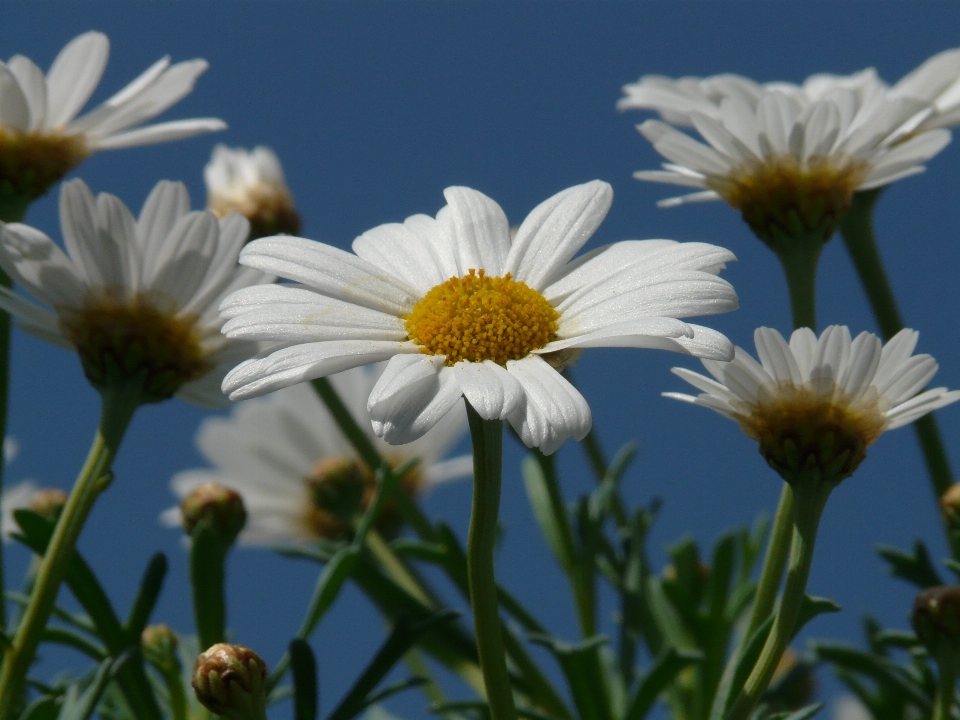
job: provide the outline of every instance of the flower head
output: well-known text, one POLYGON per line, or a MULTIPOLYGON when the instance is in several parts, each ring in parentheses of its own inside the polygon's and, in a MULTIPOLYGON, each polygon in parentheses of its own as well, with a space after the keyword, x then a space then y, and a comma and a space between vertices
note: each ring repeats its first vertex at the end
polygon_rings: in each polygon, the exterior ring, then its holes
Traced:
MULTIPOLYGON (((351 518, 368 507, 375 494, 375 481, 312 388, 286 388, 267 397, 239 403, 228 418, 209 418, 203 422, 196 436, 197 446, 213 468, 182 471, 171 481, 175 493, 183 498, 209 482, 236 490, 242 497, 247 511, 247 523, 238 540, 242 544, 275 546, 303 544, 319 538, 342 539, 352 535, 351 518)), ((359 367, 334 375, 329 379, 359 425, 367 430, 381 454, 397 467, 419 457, 420 463, 401 479, 401 488, 412 495, 422 494, 443 481, 472 474, 471 456, 442 460, 466 431, 466 415, 461 405, 453 408, 425 435, 409 445, 393 447, 373 435, 366 401, 383 367, 359 367)), ((381 508, 379 528, 390 536, 398 529, 399 518, 388 504, 381 508)), ((175 506, 162 515, 165 525, 181 526, 183 512, 175 506)))
POLYGON ((18 509, 25 508, 31 509, 31 502, 41 489, 33 480, 25 480, 13 485, 4 487, 0 496, 0 509, 2 509, 2 516, 0 516, 0 532, 3 542, 9 542, 12 534, 19 532, 20 528, 15 519, 13 512, 18 509))
POLYGON ((182 499, 180 506, 184 531, 190 536, 198 525, 205 524, 211 528, 223 546, 228 547, 232 544, 246 523, 247 515, 242 498, 236 491, 214 483, 205 483, 195 488, 182 499))
POLYGON ((10 224, 0 227, 0 266, 29 293, 53 309, 42 307, 6 289, 0 289, 0 307, 17 316, 25 329, 51 342, 72 347, 78 352, 87 378, 100 391, 112 383, 139 383, 142 402, 165 400, 173 394, 200 405, 223 405, 217 386, 226 368, 257 350, 251 343, 226 342, 216 310, 222 298, 240 287, 273 281, 271 276, 235 265, 237 256, 246 239, 249 223, 236 213, 219 220, 209 211, 191 211, 187 190, 181 183, 161 182, 152 190, 137 220, 117 197, 103 193, 96 199, 80 179, 63 184, 60 199, 60 215, 66 254, 46 234, 24 224, 10 224))
POLYGON ((193 670, 192 683, 197 699, 208 709, 219 715, 236 720, 265 720, 267 667, 259 655, 245 646, 219 643, 200 654, 193 670))
POLYGON ((911 621, 918 638, 932 655, 939 660, 944 652, 957 658, 960 653, 960 587, 952 586, 935 586, 924 589, 916 596, 911 616, 911 621))
POLYGON ((192 60, 171 65, 169 57, 162 58, 124 88, 88 114, 77 117, 99 83, 109 56, 109 40, 100 32, 87 32, 75 38, 60 51, 46 75, 28 58, 17 54, 6 63, 0 62, 0 198, 25 198, 27 202, 41 195, 87 156, 98 151, 171 141, 226 128, 222 120, 211 118, 190 119, 137 127, 171 107, 192 90, 197 77, 208 68, 205 60, 192 60))
POLYGON ((950 141, 950 132, 936 128, 919 131, 917 126, 930 111, 930 102, 920 97, 889 92, 871 69, 852 76, 812 76, 801 86, 784 83, 761 85, 735 75, 673 81, 663 78, 644 78, 635 86, 628 86, 628 98, 621 101, 621 107, 642 107, 659 110, 664 117, 695 127, 704 143, 663 122, 649 119, 637 128, 668 161, 661 170, 635 172, 637 179, 698 188, 699 192, 661 201, 660 206, 721 199, 740 211, 756 235, 772 246, 782 237, 813 237, 825 243, 849 208, 855 191, 879 187, 923 171, 923 163, 938 153, 950 141))
POLYGON ((208 194, 208 206, 219 218, 235 211, 245 216, 251 223, 250 240, 276 234, 297 234, 301 226, 301 220, 288 187, 278 158, 269 147, 259 146, 250 151, 240 148, 231 149, 219 143, 214 149, 211 159, 203 171, 208 194))
POLYGON ((586 347, 651 347, 728 360, 733 348, 722 334, 678 319, 729 311, 738 304, 732 287, 716 275, 734 255, 713 245, 662 240, 617 242, 572 260, 603 220, 613 198, 609 184, 596 181, 567 189, 534 208, 511 243, 506 215, 493 200, 474 190, 455 186, 444 191, 448 204, 433 218, 421 214, 367 231, 353 242, 354 255, 318 242, 289 237, 265 238, 246 246, 240 263, 287 277, 302 284, 235 293, 221 305, 228 337, 282 341, 284 348, 243 363, 225 378, 223 390, 236 400, 354 367, 389 358, 389 363, 366 403, 376 433, 392 444, 416 440, 464 396, 484 419, 508 420, 528 446, 553 453, 567 437, 584 438, 592 423, 588 404, 557 370, 586 347))
POLYGON ((737 422, 747 435, 758 442, 760 451, 768 464, 789 481, 800 472, 813 470, 838 481, 850 475, 865 457, 867 448, 885 431, 910 423, 923 415, 960 399, 960 392, 937 388, 920 392, 937 371, 937 362, 928 355, 912 355, 919 333, 904 329, 883 346, 878 337, 865 331, 852 340, 846 326, 830 326, 818 338, 808 327, 794 331, 788 344, 776 330, 761 327, 754 333, 760 363, 738 346, 732 362, 702 361, 714 379, 677 367, 673 372, 703 392, 698 396, 665 392, 665 396, 707 407, 737 422))

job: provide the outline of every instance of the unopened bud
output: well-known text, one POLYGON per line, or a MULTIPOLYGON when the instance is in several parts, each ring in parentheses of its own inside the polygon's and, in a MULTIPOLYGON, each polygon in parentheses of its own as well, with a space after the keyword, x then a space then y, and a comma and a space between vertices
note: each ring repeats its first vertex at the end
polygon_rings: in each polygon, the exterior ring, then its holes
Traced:
POLYGON ((204 523, 213 528, 225 545, 230 545, 244 527, 247 515, 241 496, 235 491, 214 483, 206 483, 196 488, 183 499, 180 504, 184 528, 187 534, 192 534, 197 525, 204 523))
POLYGON ((917 595, 914 603, 911 621, 917 636, 933 657, 938 657, 944 652, 956 655, 960 652, 960 587, 948 586, 939 586, 925 589, 917 595))
POLYGON ((193 671, 192 684, 198 700, 212 712, 236 720, 265 720, 267 668, 263 660, 253 651, 243 646, 220 643, 210 647, 198 657, 193 671))
POLYGON ((54 488, 44 488, 37 491, 31 498, 26 507, 50 522, 56 522, 68 499, 67 494, 62 490, 54 488))
POLYGON ((948 525, 952 531, 960 530, 960 483, 955 483, 941 496, 940 501, 941 508, 948 525))
POLYGON ((144 629, 141 636, 141 640, 144 657, 148 663, 164 674, 179 673, 181 668, 177 652, 178 642, 176 635, 166 624, 150 625, 144 629))

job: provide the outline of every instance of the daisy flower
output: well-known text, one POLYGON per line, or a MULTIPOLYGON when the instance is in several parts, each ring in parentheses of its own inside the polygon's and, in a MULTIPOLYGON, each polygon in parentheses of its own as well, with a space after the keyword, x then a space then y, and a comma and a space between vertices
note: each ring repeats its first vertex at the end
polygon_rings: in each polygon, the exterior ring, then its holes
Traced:
POLYGON ((6 488, 0 494, 0 506, 2 506, 2 517, 0 517, 0 534, 5 542, 10 542, 12 534, 20 532, 20 528, 14 517, 14 511, 20 509, 29 509, 48 519, 54 518, 66 503, 67 495, 64 491, 54 488, 40 488, 33 480, 25 480, 17 484, 6 488))
MULTIPOLYGON (((197 447, 213 468, 187 470, 173 477, 172 489, 181 499, 212 482, 240 493, 248 516, 239 541, 251 545, 279 546, 305 543, 319 538, 340 539, 352 532, 346 517, 366 509, 376 492, 374 479, 315 392, 308 388, 286 388, 266 397, 239 403, 227 418, 208 418, 202 423, 196 437, 197 447)), ((472 457, 466 456, 442 460, 466 431, 466 416, 462 403, 457 404, 428 432, 410 445, 391 446, 373 435, 366 402, 384 367, 358 367, 332 376, 330 381, 359 425, 367 430, 378 450, 396 467, 418 457, 421 462, 400 481, 404 490, 416 496, 449 479, 472 475, 472 457)), ((165 525, 182 526, 181 507, 173 507, 161 516, 165 525)), ((395 533, 399 518, 386 507, 382 517, 395 533)))
POLYGON ((99 84, 109 56, 109 41, 103 33, 87 32, 75 38, 60 51, 46 76, 29 58, 17 54, 6 63, 0 62, 0 185, 10 183, 15 194, 32 198, 39 196, 86 157, 94 152, 176 140, 227 127, 219 118, 201 118, 175 121, 139 127, 175 104, 192 90, 197 77, 207 69, 206 61, 197 59, 171 65, 169 57, 160 59, 124 88, 87 114, 77 117, 99 84))
POLYGON ((702 361, 713 379, 682 368, 673 368, 674 373, 703 392, 697 396, 670 392, 664 396, 703 406, 737 422, 745 434, 759 443, 760 452, 770 466, 787 479, 800 471, 815 469, 838 480, 849 476, 865 458, 867 448, 884 432, 907 424, 926 414, 960 399, 960 391, 949 391, 943 387, 922 391, 939 367, 933 358, 926 354, 912 355, 920 333, 905 328, 883 346, 878 337, 865 331, 852 340, 846 326, 830 326, 818 338, 808 327, 794 331, 788 344, 776 330, 761 327, 755 331, 755 341, 760 363, 738 346, 731 362, 702 361))
POLYGON ((225 341, 217 311, 221 299, 236 289, 274 280, 260 271, 236 266, 236 259, 247 237, 250 223, 236 213, 219 220, 209 211, 190 211, 190 200, 184 184, 160 181, 147 198, 138 220, 116 196, 104 193, 95 198, 81 179, 65 182, 60 194, 60 216, 66 254, 43 232, 23 224, 0 225, 0 266, 20 285, 48 308, 0 287, 0 307, 17 317, 24 329, 48 341, 77 350, 87 377, 99 391, 114 382, 140 382, 142 402, 160 401, 173 395, 206 406, 224 404, 218 386, 225 370, 257 349, 254 344, 225 341))
POLYGON ((243 363, 227 375, 222 389, 233 399, 242 399, 387 358, 387 366, 366 403, 376 434, 395 445, 418 439, 464 396, 484 420, 508 420, 526 444, 552 454, 567 437, 584 438, 591 426, 590 406, 557 370, 587 347, 652 347, 717 359, 730 359, 733 345, 718 332, 678 319, 725 312, 738 306, 734 289, 716 275, 734 256, 728 250, 707 244, 658 240, 617 242, 572 259, 604 219, 613 197, 608 184, 596 181, 564 190, 535 208, 521 225, 512 244, 506 215, 492 199, 464 186, 445 189, 446 206, 433 218, 417 214, 401 224, 385 224, 356 238, 352 254, 324 244, 294 237, 263 238, 248 245, 240 255, 241 263, 300 283, 237 292, 223 302, 224 332, 230 338, 279 341, 284 347, 243 363))
POLYGON ((922 132, 929 129, 941 127, 950 127, 960 124, 960 48, 954 48, 934 55, 901 79, 888 91, 892 97, 905 97, 923 100, 931 104, 931 112, 925 116, 915 131, 922 132))
POLYGON ((251 239, 282 233, 295 234, 300 231, 301 221, 285 179, 279 159, 269 147, 259 146, 250 151, 240 148, 231 149, 219 143, 214 149, 211 159, 204 169, 204 177, 208 194, 208 208, 220 218, 234 211, 244 215, 251 223, 251 239))

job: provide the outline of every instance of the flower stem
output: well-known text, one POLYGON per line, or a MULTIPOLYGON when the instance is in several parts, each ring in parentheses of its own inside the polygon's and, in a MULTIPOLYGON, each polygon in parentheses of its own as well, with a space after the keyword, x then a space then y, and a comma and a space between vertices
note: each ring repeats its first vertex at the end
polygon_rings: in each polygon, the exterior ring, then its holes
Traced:
POLYGON ((822 247, 819 241, 814 239, 800 239, 786 247, 780 247, 777 252, 785 273, 789 291, 794 329, 807 326, 816 332, 816 303, 815 296, 817 267, 822 247))
POLYGON ((125 432, 139 403, 139 386, 112 386, 103 391, 101 421, 86 460, 58 520, 52 537, 39 567, 32 595, 5 658, 0 678, 0 720, 12 720, 16 702, 19 697, 42 634, 53 608, 67 565, 83 526, 98 496, 108 486, 111 479, 111 466, 125 432))
POLYGON ((473 447, 474 467, 473 502, 468 538, 467 557, 469 586, 478 653, 487 691, 487 696, 492 720, 516 720, 516 712, 505 657, 500 625, 499 604, 494 568, 494 556, 500 495, 502 455, 502 420, 483 420, 468 402, 466 405, 473 447))
MULTIPOLYGON (((840 228, 843 239, 868 298, 884 339, 888 340, 904 327, 901 315, 875 240, 872 218, 873 209, 882 189, 855 193, 850 211, 845 215, 840 228)), ((919 440, 937 501, 953 482, 953 473, 935 417, 931 412, 913 423, 919 440)))
POLYGON ((941 652, 937 658, 939 673, 932 720, 950 720, 955 697, 955 688, 958 671, 957 658, 951 648, 945 652, 941 652))
POLYGON ((727 720, 745 720, 750 717, 768 686, 784 652, 795 633, 797 621, 804 597, 814 552, 815 541, 821 515, 834 484, 819 477, 813 478, 807 477, 794 485, 794 530, 788 570, 782 598, 773 626, 756 664, 727 716, 727 720))

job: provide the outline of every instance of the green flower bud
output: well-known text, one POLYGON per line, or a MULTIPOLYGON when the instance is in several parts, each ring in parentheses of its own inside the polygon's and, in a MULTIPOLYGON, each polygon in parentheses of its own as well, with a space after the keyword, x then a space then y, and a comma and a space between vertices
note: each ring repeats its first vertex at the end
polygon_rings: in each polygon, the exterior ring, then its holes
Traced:
POLYGON ((924 590, 917 595, 914 603, 911 621, 917 636, 933 657, 938 659, 944 652, 955 656, 960 655, 960 587, 948 586, 938 586, 924 590))
POLYGON ((143 654, 146 661, 163 674, 179 674, 181 667, 177 653, 178 645, 177 635, 165 624, 147 626, 142 633, 141 638, 143 654))
POLYGON ((185 497, 180 504, 184 528, 187 534, 192 534, 197 525, 205 523, 214 529, 223 543, 228 546, 233 543, 245 524, 247 515, 242 498, 236 491, 213 483, 207 483, 196 488, 185 497))
POLYGON ((234 720, 265 720, 267 668, 263 660, 253 651, 243 646, 220 643, 209 648, 198 657, 193 671, 192 684, 198 700, 212 712, 234 720))

